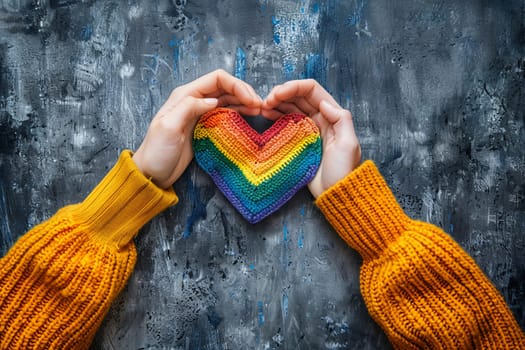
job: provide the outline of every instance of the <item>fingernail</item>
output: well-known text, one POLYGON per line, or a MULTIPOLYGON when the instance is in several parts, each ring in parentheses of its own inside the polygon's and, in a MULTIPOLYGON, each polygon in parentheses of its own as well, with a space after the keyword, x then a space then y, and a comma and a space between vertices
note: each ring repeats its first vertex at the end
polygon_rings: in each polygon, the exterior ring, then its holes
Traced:
POLYGON ((212 105, 216 105, 218 103, 218 99, 214 98, 205 98, 204 101, 207 104, 212 105))

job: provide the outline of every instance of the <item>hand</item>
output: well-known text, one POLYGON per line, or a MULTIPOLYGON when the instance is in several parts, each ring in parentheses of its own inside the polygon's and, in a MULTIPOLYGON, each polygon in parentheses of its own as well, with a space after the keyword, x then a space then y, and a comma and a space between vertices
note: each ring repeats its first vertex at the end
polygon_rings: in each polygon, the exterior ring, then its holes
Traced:
POLYGON ((168 188, 180 177, 193 158, 193 154, 191 142, 193 130, 199 117, 203 114, 218 106, 227 106, 236 110, 245 115, 259 115, 262 100, 250 85, 234 77, 222 70, 218 70, 201 77, 185 85, 176 88, 154 117, 149 127, 146 135, 138 150, 133 154, 133 159, 140 171, 157 185, 162 188, 168 188))
POLYGON ((347 110, 343 109, 324 88, 313 79, 299 80, 286 82, 285 84, 274 87, 263 103, 262 108, 262 115, 270 119, 276 119, 286 113, 301 113, 311 117, 319 128, 321 133, 323 152, 321 164, 317 174, 308 186, 311 193, 316 198, 352 171, 359 165, 361 158, 361 151, 359 142, 354 129, 351 113, 347 110))

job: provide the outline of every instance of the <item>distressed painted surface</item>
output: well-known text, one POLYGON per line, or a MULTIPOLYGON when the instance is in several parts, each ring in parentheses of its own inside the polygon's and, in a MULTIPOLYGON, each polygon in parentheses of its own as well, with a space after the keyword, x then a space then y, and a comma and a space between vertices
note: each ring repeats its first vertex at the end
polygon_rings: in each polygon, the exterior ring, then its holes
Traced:
MULTIPOLYGON (((502 293, 521 326, 525 327, 525 130, 525 2, 518 0, 502 2, 462 1, 292 1, 252 0, 188 1, 0 0, 0 250, 2 254, 29 228, 53 214, 60 206, 80 201, 112 165, 122 148, 137 148, 152 117, 173 88, 215 68, 223 68, 251 83, 263 97, 274 85, 289 79, 309 77, 317 79, 346 107, 352 110, 365 157, 375 160, 403 206, 411 216, 442 226, 470 253, 502 293)), ((359 256, 341 241, 318 213, 307 190, 301 191, 285 208, 253 227, 237 214, 201 170, 193 164, 175 186, 182 202, 147 224, 136 240, 140 258, 127 287, 115 303, 94 342, 93 349, 173 348, 178 349, 381 349, 390 347, 385 336, 369 317, 359 291, 359 256)))

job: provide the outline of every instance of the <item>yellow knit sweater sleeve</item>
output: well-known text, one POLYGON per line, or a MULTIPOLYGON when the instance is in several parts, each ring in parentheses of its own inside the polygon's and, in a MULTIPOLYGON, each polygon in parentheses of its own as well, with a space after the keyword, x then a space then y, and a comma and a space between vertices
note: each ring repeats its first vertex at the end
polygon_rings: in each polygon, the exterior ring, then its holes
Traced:
POLYGON ((396 349, 525 349, 525 336, 499 293, 468 254, 448 235, 433 225, 412 220, 403 212, 373 162, 367 161, 361 166, 320 196, 316 203, 331 224, 348 245, 357 250, 363 259, 360 275, 361 291, 371 316, 381 326, 396 349))
POLYGON ((136 259, 136 251, 132 239, 143 225, 164 209, 178 201, 174 192, 161 190, 141 174, 135 166, 129 151, 124 151, 113 168, 82 203, 62 208, 49 220, 37 226, 20 238, 0 261, 0 349, 87 349, 112 302, 122 289, 131 273, 136 259))

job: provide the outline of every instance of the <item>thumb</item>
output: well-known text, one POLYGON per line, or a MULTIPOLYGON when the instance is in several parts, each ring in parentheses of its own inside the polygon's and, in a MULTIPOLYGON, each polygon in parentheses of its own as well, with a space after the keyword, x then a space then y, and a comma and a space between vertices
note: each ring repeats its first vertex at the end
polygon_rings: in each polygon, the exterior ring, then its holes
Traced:
POLYGON ((325 100, 323 100, 320 104, 320 111, 325 118, 330 124, 334 124, 340 120, 342 116, 343 109, 335 106, 325 100))
POLYGON ((218 104, 218 99, 216 98, 203 98, 199 99, 196 99, 196 103, 193 111, 194 117, 199 117, 203 114, 211 110, 217 106, 218 104))
POLYGON ((323 100, 320 105, 320 110, 323 115, 328 122, 332 125, 336 133, 341 137, 356 138, 352 115, 350 111, 339 107, 339 108, 323 100))
POLYGON ((323 140, 327 138, 330 130, 332 130, 333 125, 338 122, 341 118, 341 113, 342 109, 337 107, 330 103, 325 100, 322 100, 319 105, 319 112, 313 118, 320 130, 323 140))
POLYGON ((181 116, 181 119, 184 125, 189 124, 193 126, 196 122, 200 116, 213 109, 218 106, 218 99, 214 98, 196 98, 191 96, 187 96, 181 101, 177 107, 178 110, 177 114, 181 116))

